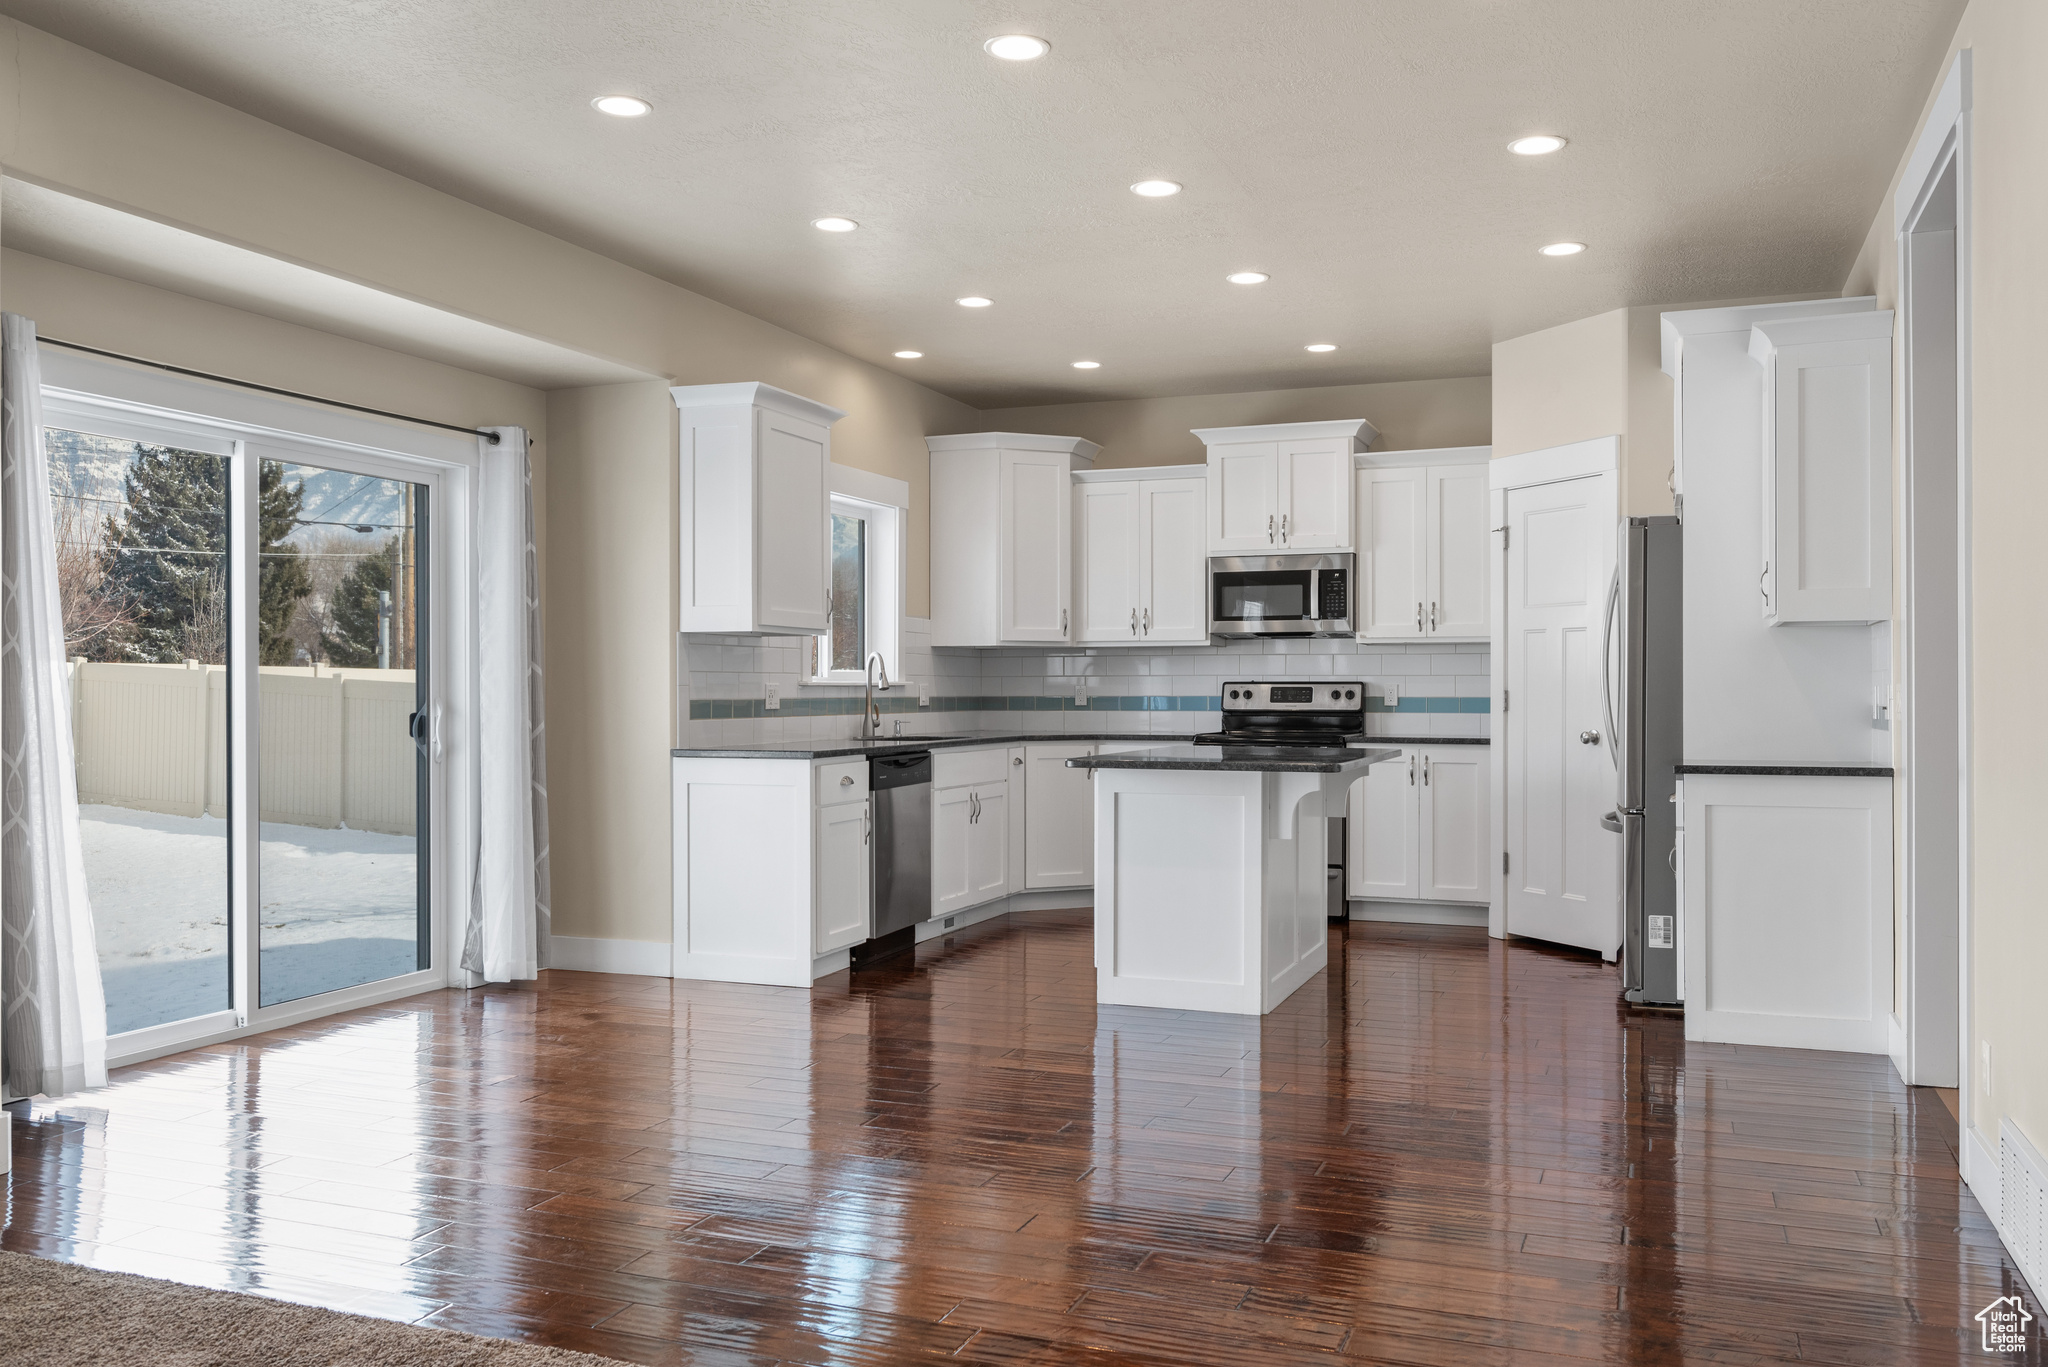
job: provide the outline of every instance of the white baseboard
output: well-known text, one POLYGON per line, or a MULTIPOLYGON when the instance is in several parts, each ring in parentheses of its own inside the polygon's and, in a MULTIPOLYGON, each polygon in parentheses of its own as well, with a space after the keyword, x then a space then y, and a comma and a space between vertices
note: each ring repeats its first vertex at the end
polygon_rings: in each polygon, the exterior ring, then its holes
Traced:
POLYGON ((1484 927, 1488 925, 1489 907, 1485 904, 1472 904, 1412 901, 1389 899, 1352 899, 1347 902, 1350 920, 1416 924, 1455 925, 1484 927))
POLYGON ((550 936, 550 969, 665 977, 672 976, 672 956, 670 943, 583 937, 550 936))
POLYGON ((1974 1127, 1964 1126, 1961 1133, 1959 1164, 1962 1179, 1996 1226, 2000 1223, 2002 1209, 2002 1174, 1997 1155, 1979 1136, 1974 1127))

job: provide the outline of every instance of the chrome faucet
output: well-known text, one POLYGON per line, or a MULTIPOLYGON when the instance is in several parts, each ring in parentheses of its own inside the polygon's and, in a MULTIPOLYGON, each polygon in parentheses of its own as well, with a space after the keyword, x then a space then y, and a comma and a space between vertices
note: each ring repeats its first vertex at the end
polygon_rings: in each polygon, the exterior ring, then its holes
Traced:
POLYGON ((887 692, 891 686, 883 659, 879 652, 871 652, 866 660, 865 673, 866 698, 863 719, 862 739, 872 739, 881 737, 881 723, 879 710, 873 696, 877 690, 876 671, 880 671, 879 691, 887 692))

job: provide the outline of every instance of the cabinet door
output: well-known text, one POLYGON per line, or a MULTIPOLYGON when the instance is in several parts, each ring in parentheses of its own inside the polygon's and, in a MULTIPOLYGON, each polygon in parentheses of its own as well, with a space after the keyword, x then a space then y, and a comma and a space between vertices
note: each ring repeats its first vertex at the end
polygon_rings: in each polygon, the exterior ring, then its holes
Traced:
POLYGON ((1358 634, 1364 639, 1419 640, 1425 635, 1426 567, 1425 517, 1429 498, 1427 470, 1416 468, 1375 468, 1357 471, 1356 482, 1360 543, 1357 563, 1362 582, 1358 599, 1358 634))
POLYGON ((1146 481, 1139 485, 1143 555, 1140 564, 1140 636, 1147 641, 1207 642, 1207 566, 1202 528, 1206 483, 1205 479, 1146 481))
POLYGON ((1488 475, 1485 465, 1432 467, 1428 472, 1427 530, 1425 539, 1427 623, 1429 636, 1480 639, 1490 636, 1490 531, 1488 527, 1488 475))
POLYGON ((971 906, 974 900, 969 870, 969 850, 973 808, 972 786, 962 786, 934 791, 932 798, 933 833, 931 851, 932 914, 939 916, 971 906))
POLYGON ((1418 831, 1419 755, 1414 747, 1404 747, 1400 758, 1376 764, 1352 786, 1348 808, 1347 835, 1348 897, 1416 899, 1420 894, 1418 831))
POLYGON ((1068 639, 1071 560, 1071 459, 1064 453, 1004 450, 1000 456, 1000 519, 998 531, 999 629, 1003 640, 1019 642, 1060 642, 1068 639))
POLYGON ((1081 887, 1093 884, 1093 789, 1088 770, 1066 768, 1066 760, 1096 753, 1092 745, 1027 745, 1023 793, 1025 886, 1029 889, 1081 887))
POLYGON ((1009 891, 1009 830, 1008 783, 977 785, 972 789, 974 809, 968 828, 966 861, 969 889, 968 905, 976 905, 1007 895, 1009 891))
POLYGON ((1486 746, 1422 746, 1419 833, 1420 896, 1426 899, 1471 902, 1488 901, 1486 877, 1489 866, 1489 752, 1486 746))
POLYGON ((868 939, 870 932, 870 869, 871 831, 869 802, 863 800, 819 808, 816 813, 813 907, 813 955, 820 955, 868 939))
POLYGON ((758 456, 755 491, 757 576, 757 618, 761 626, 821 633, 828 625, 830 511, 828 429, 822 425, 765 410, 757 410, 758 456))
POLYGON ((1275 502, 1281 514, 1280 545, 1286 550, 1353 550, 1352 443, 1347 439, 1326 438, 1278 443, 1275 465, 1276 479, 1275 502))
POLYGON ((1275 503, 1276 443, 1246 443, 1209 448, 1205 498, 1207 513, 1207 547, 1210 554, 1253 553, 1278 553, 1278 510, 1275 503))
POLYGON ((1025 746, 1014 746, 1008 752, 1007 840, 1009 875, 1007 889, 1012 895, 1026 890, 1026 835, 1027 751, 1025 746))
POLYGON ((1073 485, 1074 599, 1073 639, 1078 642, 1133 643, 1140 639, 1144 507, 1142 482, 1086 482, 1073 485))
POLYGON ((1767 538, 1764 613, 1769 622, 1871 622, 1889 619, 1892 611, 1891 539, 1892 451, 1891 345, 1889 337, 1783 346, 1776 352, 1773 383, 1766 388, 1764 522, 1767 538))

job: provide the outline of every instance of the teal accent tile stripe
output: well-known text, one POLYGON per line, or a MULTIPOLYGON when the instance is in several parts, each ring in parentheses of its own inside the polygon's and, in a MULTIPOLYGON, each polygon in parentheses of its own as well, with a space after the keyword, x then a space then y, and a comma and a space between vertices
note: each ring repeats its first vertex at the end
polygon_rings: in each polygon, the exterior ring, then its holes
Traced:
POLYGON ((1445 713, 1490 714, 1490 697, 1411 697, 1401 698, 1396 706, 1389 707, 1383 698, 1368 698, 1367 711, 1373 713, 1398 713, 1402 714, 1445 713))

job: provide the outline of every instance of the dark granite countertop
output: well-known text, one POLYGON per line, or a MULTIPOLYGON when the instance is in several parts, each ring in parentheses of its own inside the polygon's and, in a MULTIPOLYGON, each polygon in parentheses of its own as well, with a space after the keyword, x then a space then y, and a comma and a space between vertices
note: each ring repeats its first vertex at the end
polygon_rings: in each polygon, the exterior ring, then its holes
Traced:
POLYGON ((1490 745, 1490 737, 1405 736, 1375 736, 1365 736, 1365 743, 1379 745, 1490 745))
POLYGON ((1889 777, 1895 776, 1891 766, 1849 764, 1838 762, 1796 763, 1716 764, 1680 764, 1675 767, 1678 774, 1719 775, 1889 777))
POLYGON ((804 759, 883 756, 932 750, 999 746, 1023 743, 1063 743, 1086 744, 1120 742, 1149 745, 1157 741, 1170 743, 1173 738, 1127 733, 1090 733, 989 732, 928 737, 904 736, 863 740, 855 738, 768 742, 746 745, 673 748, 671 754, 678 758, 747 758, 804 759))
POLYGON ((1217 746, 1185 744, 1171 744, 1111 755, 1100 755, 1067 760, 1067 767, 1100 769, 1179 770, 1185 771, 1362 774, 1371 764, 1398 757, 1399 750, 1391 746, 1305 747, 1217 746))

